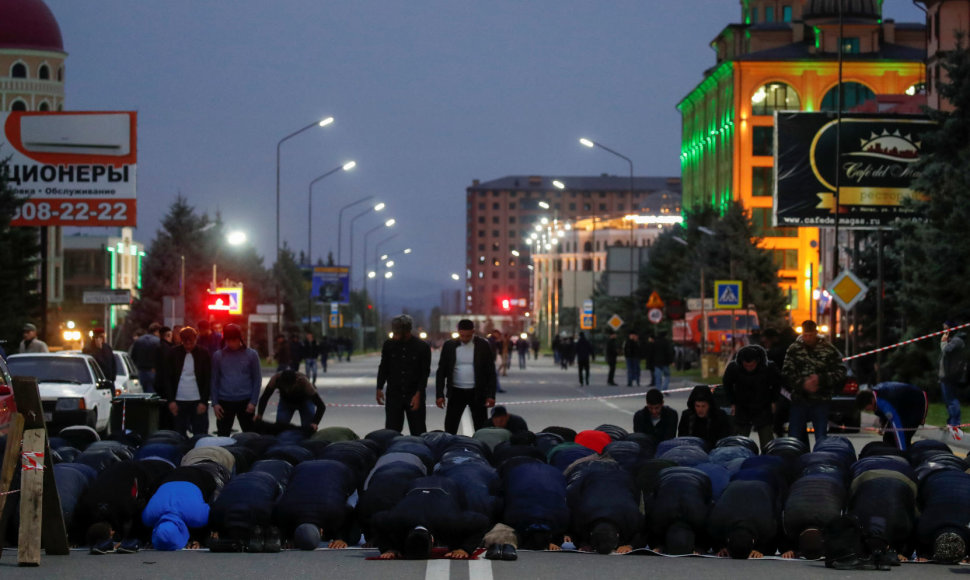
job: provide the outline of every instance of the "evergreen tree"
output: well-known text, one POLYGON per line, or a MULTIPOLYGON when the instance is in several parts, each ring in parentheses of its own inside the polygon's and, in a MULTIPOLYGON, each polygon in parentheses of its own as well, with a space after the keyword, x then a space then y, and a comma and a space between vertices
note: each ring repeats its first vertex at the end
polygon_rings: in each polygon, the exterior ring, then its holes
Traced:
POLYGON ((43 307, 37 271, 40 249, 38 228, 10 226, 10 222, 22 206, 26 198, 12 190, 4 177, 7 173, 7 158, 0 161, 0 344, 8 354, 15 353, 22 335, 21 329, 26 322, 38 322, 41 317, 43 307))

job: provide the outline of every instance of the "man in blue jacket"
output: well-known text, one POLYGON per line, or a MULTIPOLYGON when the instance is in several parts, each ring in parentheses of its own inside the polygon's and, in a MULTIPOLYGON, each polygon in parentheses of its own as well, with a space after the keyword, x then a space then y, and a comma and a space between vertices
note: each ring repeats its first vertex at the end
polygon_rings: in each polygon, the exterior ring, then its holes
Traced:
POLYGON ((887 444, 894 445, 902 451, 911 446, 914 433, 925 421, 928 405, 926 393, 918 387, 907 383, 897 382, 884 382, 878 384, 870 391, 861 391, 856 397, 857 405, 861 410, 875 413, 879 419, 884 435, 884 440, 887 444))
POLYGON ((224 330, 225 347, 216 351, 212 358, 211 393, 213 408, 217 421, 217 431, 219 436, 229 436, 234 422, 238 416, 241 431, 248 432, 254 430, 254 416, 256 405, 260 392, 262 377, 259 357, 255 350, 249 348, 243 343, 241 329, 237 324, 228 324, 224 330))
POLYGON ((185 481, 171 481, 161 485, 152 497, 142 514, 142 522, 148 527, 152 528, 152 544, 155 550, 173 551, 185 548, 190 539, 189 528, 204 528, 208 523, 210 507, 204 500, 202 492, 195 484, 185 481))

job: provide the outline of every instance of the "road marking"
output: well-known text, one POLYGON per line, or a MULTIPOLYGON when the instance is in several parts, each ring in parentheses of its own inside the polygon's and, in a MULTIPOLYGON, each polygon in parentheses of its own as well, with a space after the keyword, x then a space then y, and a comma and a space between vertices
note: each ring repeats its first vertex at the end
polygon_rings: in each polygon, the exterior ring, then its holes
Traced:
MULTIPOLYGON (((622 413, 633 416, 635 413, 634 411, 630 411, 614 404, 609 401, 599 397, 595 397, 587 395, 589 399, 594 400, 604 405, 622 413)), ((575 387, 573 388, 581 393, 584 392, 581 388, 575 387)))
POLYGON ((469 580, 493 580, 491 561, 482 559, 484 560, 469 560, 469 580))
POLYGON ((449 580, 450 574, 450 560, 444 559, 437 560, 428 560, 426 571, 425 580, 449 580))

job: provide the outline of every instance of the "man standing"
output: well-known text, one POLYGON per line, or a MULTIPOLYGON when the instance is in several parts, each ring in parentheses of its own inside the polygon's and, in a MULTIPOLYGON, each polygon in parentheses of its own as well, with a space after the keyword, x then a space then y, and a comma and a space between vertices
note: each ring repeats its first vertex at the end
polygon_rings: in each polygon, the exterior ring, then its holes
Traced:
POLYGON ((459 338, 446 341, 442 348, 436 375, 436 404, 438 408, 445 408, 446 395, 448 402, 445 420, 445 431, 456 435, 462 414, 466 406, 470 409, 475 431, 483 428, 486 422, 486 409, 495 406, 496 378, 494 356, 487 340, 474 335, 474 322, 463 318, 457 325, 459 338))
POLYGON ((628 338, 624 345, 624 354, 626 363, 627 381, 627 386, 632 387, 634 382, 640 387, 640 368, 641 346, 636 332, 631 330, 629 333, 628 338))
POLYGON ((31 323, 26 323, 23 328, 23 339, 19 345, 18 353, 42 353, 49 352, 46 343, 37 338, 37 329, 35 325, 31 323))
POLYGON ((161 326, 158 322, 152 322, 148 328, 148 332, 137 339, 130 348, 129 353, 138 371, 138 377, 144 393, 155 393, 156 372, 159 362, 164 363, 168 358, 159 358, 160 339, 159 334, 161 326))
POLYGON ((582 331, 579 334, 579 338, 575 346, 575 354, 576 354, 580 385, 589 385, 590 364, 590 360, 593 354, 593 349, 591 344, 582 331))
POLYGON ((515 343, 515 347, 518 355, 519 367, 520 370, 526 370, 526 363, 530 348, 528 339, 524 335, 519 337, 515 343))
POLYGON ((426 432, 426 410, 425 406, 427 381, 430 374, 431 356, 430 346, 424 341, 412 335, 413 321, 410 316, 403 314, 394 318, 391 322, 392 338, 384 342, 378 371, 376 399, 378 403, 385 406, 385 428, 403 432, 404 419, 406 415, 410 434, 416 437, 426 432), (383 388, 386 382, 387 386, 386 398, 383 388))
POLYGON ((722 382, 735 419, 735 434, 748 437, 753 427, 757 432, 762 450, 773 437, 773 417, 775 401, 779 394, 784 382, 778 368, 768 358, 766 350, 758 345, 749 345, 740 349, 733 360, 727 366, 723 375, 722 382))
POLYGON ((305 339, 301 342, 300 349, 305 362, 305 375, 309 378, 314 386, 317 379, 317 357, 320 351, 319 345, 312 332, 308 331, 305 334, 305 339))
POLYGON ((943 324, 945 331, 941 339, 941 352, 938 375, 943 399, 948 415, 947 423, 948 435, 955 440, 961 440, 964 432, 958 427, 961 423, 961 409, 958 395, 959 389, 965 386, 967 361, 965 336, 963 332, 955 333, 949 329, 957 324, 949 321, 943 324))
POLYGON ((212 358, 212 372, 211 395, 213 408, 217 421, 217 431, 219 436, 229 436, 236 416, 238 417, 241 430, 247 432, 254 430, 254 415, 261 388, 262 377, 259 357, 255 350, 247 347, 242 340, 241 328, 235 324, 230 324, 225 327, 224 335, 226 346, 216 351, 212 358))
POLYGON ((814 427, 816 442, 826 437, 830 403, 833 392, 842 387, 846 376, 846 368, 842 361, 842 355, 830 341, 818 334, 816 322, 809 320, 802 323, 802 334, 789 347, 786 354, 783 370, 783 374, 792 390, 791 408, 789 422, 789 434, 801 440, 808 446, 807 424, 810 419, 814 427))
POLYGON ((673 343, 668 339, 666 332, 660 331, 652 345, 653 381, 655 385, 663 391, 668 389, 670 381, 670 366, 675 360, 673 343))
POLYGON ((205 434, 208 430, 208 404, 211 380, 211 361, 208 350, 197 344, 198 332, 191 327, 183 327, 179 333, 181 344, 172 348, 168 360, 168 368, 165 374, 166 381, 159 393, 168 401, 168 407, 175 420, 175 431, 184 434, 189 429, 193 435, 205 434))
POLYGON ((210 356, 214 355, 222 346, 223 337, 221 333, 215 332, 214 327, 214 322, 212 326, 207 320, 202 320, 198 322, 198 329, 199 335, 197 341, 199 345, 208 350, 210 356))
POLYGON ((93 330, 91 342, 86 345, 82 352, 91 355, 96 361, 108 380, 113 381, 117 378, 117 368, 113 350, 106 344, 105 337, 105 328, 98 327, 93 330))
POLYGON ((608 364, 609 369, 608 374, 608 386, 618 386, 615 382, 615 373, 619 351, 618 346, 617 336, 615 331, 611 331, 606 346, 606 361, 608 364))

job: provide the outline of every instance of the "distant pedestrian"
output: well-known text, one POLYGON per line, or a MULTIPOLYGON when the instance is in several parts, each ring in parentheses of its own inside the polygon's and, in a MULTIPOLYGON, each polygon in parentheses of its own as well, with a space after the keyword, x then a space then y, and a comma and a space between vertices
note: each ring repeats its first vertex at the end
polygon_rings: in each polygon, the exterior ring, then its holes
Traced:
POLYGON ((593 355, 593 349, 592 345, 586 337, 584 332, 579 332, 579 338, 575 345, 574 349, 577 363, 580 385, 589 385, 590 365, 590 360, 593 355))
POLYGON ((606 361, 608 365, 608 379, 607 384, 610 386, 618 386, 615 382, 615 374, 619 352, 619 348, 616 331, 611 331, 606 346, 606 361))
POLYGON ((158 392, 168 401, 169 410, 174 417, 175 431, 184 434, 189 430, 194 435, 206 434, 208 430, 208 403, 210 396, 211 374, 211 358, 207 350, 197 344, 198 333, 193 327, 183 327, 179 334, 182 343, 170 351, 165 375, 167 380, 164 389, 158 392))
POLYGON ((402 432, 406 416, 411 435, 417 436, 427 431, 425 406, 427 382, 430 374, 431 356, 430 346, 424 341, 412 334, 413 321, 410 316, 402 314, 391 320, 392 337, 384 342, 378 371, 376 399, 378 404, 385 406, 385 428, 402 432), (386 395, 384 391, 385 383, 387 387, 386 395))
POLYGON ((199 333, 197 344, 208 350, 211 356, 224 345, 222 343, 223 339, 222 334, 214 331, 212 326, 207 320, 200 320, 197 324, 197 329, 199 333))
POLYGON ((519 369, 521 370, 525 370, 530 347, 528 339, 521 335, 516 342, 515 347, 518 355, 519 369))
POLYGON ((243 432, 254 431, 254 414, 262 383, 262 375, 259 357, 255 350, 248 348, 242 340, 241 328, 235 324, 230 324, 225 327, 225 347, 216 351, 212 358, 211 387, 211 396, 214 413, 216 417, 218 435, 225 437, 230 435, 234 421, 238 417, 240 428, 243 432))
POLYGON ((551 348, 553 353, 554 359, 554 364, 559 365, 561 362, 561 352, 560 348, 561 338, 558 334, 553 337, 551 344, 551 348))
POLYGON ((958 391, 966 386, 967 378, 967 357, 966 336, 963 331, 955 332, 949 329, 958 325, 953 321, 947 321, 944 325, 944 333, 941 339, 941 351, 938 376, 942 394, 942 398, 948 413, 947 424, 949 438, 956 440, 962 440, 964 433, 960 428, 961 420, 961 409, 958 391))
POLYGON ((26 323, 23 327, 23 340, 20 342, 18 352, 21 353, 40 353, 49 352, 48 345, 37 337, 37 327, 31 323, 26 323))
POLYGON ((626 364, 627 380, 627 386, 632 387, 634 383, 639 387, 640 385, 640 358, 642 353, 640 343, 636 331, 630 331, 627 339, 624 345, 624 355, 626 364))
POLYGON ((653 342, 652 349, 653 384, 665 392, 669 387, 671 371, 670 368, 675 359, 673 343, 669 340, 665 331, 661 331, 653 342))
POLYGON ((91 341, 85 346, 82 352, 92 356, 98 364, 107 379, 111 381, 115 381, 117 374, 116 362, 113 350, 106 342, 105 338, 105 328, 99 327, 93 330, 91 341))
POLYGON ((537 361, 540 348, 540 344, 539 340, 537 336, 533 335, 532 339, 530 344, 533 352, 533 359, 537 361))
POLYGON ((459 338, 446 341, 442 348, 436 375, 436 406, 444 409, 447 397, 447 408, 444 427, 446 432, 456 434, 465 407, 469 408, 475 430, 481 429, 486 423, 486 409, 495 406, 496 382, 494 355, 486 340, 475 335, 474 324, 471 320, 461 319, 458 324, 459 338))
MULTIPOLYGON (((315 385, 317 378, 317 358, 319 354, 319 343, 315 338, 313 333, 308 331, 300 345, 302 357, 304 361, 306 376, 310 379, 312 384, 315 385)), ((325 369, 326 363, 323 364, 325 369)))
POLYGON ((129 353, 138 371, 138 377, 144 393, 155 393, 156 372, 160 361, 166 361, 166 358, 159 358, 161 324, 152 321, 148 328, 148 332, 135 340, 130 349, 129 353))
POLYGON ((318 348, 319 356, 323 373, 326 373, 328 369, 328 362, 329 356, 332 350, 332 341, 326 336, 322 336, 319 341, 318 348))
POLYGON ((290 369, 297 370, 292 364, 293 362, 291 355, 290 345, 283 334, 278 334, 275 339, 275 343, 274 347, 273 356, 277 364, 277 372, 290 369))

